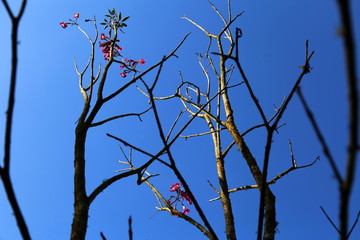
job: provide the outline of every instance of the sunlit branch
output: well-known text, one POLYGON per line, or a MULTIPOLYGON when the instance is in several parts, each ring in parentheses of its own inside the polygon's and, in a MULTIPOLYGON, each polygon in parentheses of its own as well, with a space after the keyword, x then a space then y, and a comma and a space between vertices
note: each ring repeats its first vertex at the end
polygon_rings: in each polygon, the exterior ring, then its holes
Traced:
MULTIPOLYGON (((267 185, 271 185, 274 184, 280 179, 289 173, 293 171, 298 169, 305 168, 309 167, 315 164, 319 159, 319 157, 317 157, 313 162, 307 165, 296 167, 293 166, 283 172, 279 174, 271 180, 267 182, 267 185)), ((247 185, 240 187, 229 190, 228 192, 231 193, 243 190, 256 189, 260 188, 259 187, 259 185, 247 185)), ((221 199, 218 197, 216 198, 210 199, 209 202, 210 202, 221 199)))
POLYGON ((82 71, 82 72, 79 71, 78 66, 75 58, 74 61, 74 65, 77 75, 78 73, 79 79, 79 85, 80 91, 83 96, 85 103, 88 99, 88 96, 84 87, 83 86, 83 77, 88 68, 90 64, 90 60, 89 58, 88 62, 82 71))
MULTIPOLYGON (((227 25, 227 21, 226 20, 221 13, 216 7, 214 4, 209 1, 208 1, 211 6, 219 16, 222 20, 225 26, 227 25)), ((231 41, 232 41, 231 32, 229 29, 225 32, 227 38, 231 41)), ((231 17, 230 20, 231 22, 231 17)))
POLYGON ((182 17, 182 19, 184 19, 188 21, 197 27, 204 32, 207 36, 215 38, 216 38, 218 37, 214 35, 209 33, 209 32, 199 25, 190 19, 186 17, 182 17))
MULTIPOLYGON (((228 30, 231 25, 237 18, 243 14, 243 12, 242 12, 238 14, 234 17, 234 18, 230 20, 227 24, 221 31, 218 35, 217 39, 221 39, 220 38, 224 32, 228 30)), ((232 51, 232 48, 234 47, 230 47, 230 50, 228 54, 230 55, 232 51)), ((229 39, 230 43, 233 43, 233 41, 230 37, 229 39)))
POLYGON ((167 211, 171 213, 172 215, 176 215, 182 218, 190 223, 196 227, 202 232, 206 235, 206 237, 210 239, 211 240, 213 240, 218 239, 212 235, 209 231, 200 224, 197 222, 192 218, 187 215, 180 212, 175 209, 171 208, 164 207, 162 208, 157 208, 158 210, 163 211, 167 211))
POLYGON ((172 132, 175 127, 181 116, 185 111, 180 111, 177 117, 170 128, 166 137, 166 141, 168 141, 172 132))
POLYGON ((218 132, 226 129, 227 128, 223 128, 219 129, 216 129, 212 131, 204 132, 206 133, 201 133, 190 135, 183 136, 181 134, 180 137, 185 138, 187 140, 188 138, 202 136, 214 133, 214 132, 218 132))

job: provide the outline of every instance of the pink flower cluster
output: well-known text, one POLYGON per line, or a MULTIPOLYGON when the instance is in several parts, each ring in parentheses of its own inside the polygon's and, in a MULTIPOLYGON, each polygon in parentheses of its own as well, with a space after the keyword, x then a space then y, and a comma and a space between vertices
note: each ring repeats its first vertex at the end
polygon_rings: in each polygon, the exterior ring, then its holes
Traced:
POLYGON ((128 75, 126 74, 132 71, 131 69, 135 69, 137 65, 138 64, 143 65, 145 64, 145 60, 143 58, 137 61, 132 59, 129 59, 125 58, 125 63, 123 63, 120 65, 120 69, 122 69, 126 68, 120 75, 124 78, 128 75))
POLYGON ((70 19, 70 21, 73 23, 65 22, 60 22, 60 26, 64 29, 66 29, 69 24, 73 24, 77 22, 76 21, 79 17, 80 16, 79 13, 75 13, 73 16, 75 19, 75 21, 74 21, 70 19))
MULTIPOLYGON (((145 64, 145 60, 143 58, 137 61, 132 59, 125 58, 125 59, 120 65, 120 69, 125 69, 120 73, 121 77, 126 78, 127 74, 135 70, 137 65, 138 64, 143 65, 145 64)), ((103 33, 100 35, 100 39, 104 41, 105 42, 100 42, 100 46, 101 50, 104 55, 104 59, 106 60, 110 60, 111 47, 113 42, 114 41, 109 38, 103 33)), ((114 44, 113 45, 113 53, 112 51, 113 57, 123 56, 119 53, 124 49, 116 43, 120 40, 116 40, 114 44)))
MULTIPOLYGON (((102 33, 100 36, 100 40, 104 42, 99 42, 99 45, 103 54, 104 59, 108 61, 108 59, 109 61, 111 56, 114 57, 122 56, 120 52, 124 49, 116 43, 120 42, 118 41, 120 40, 114 40, 102 33)), ((137 61, 132 59, 128 59, 126 57, 125 60, 121 61, 117 61, 117 60, 114 62, 120 63, 120 69, 125 69, 120 73, 121 77, 125 78, 129 72, 136 72, 136 68, 137 64, 143 65, 145 64, 145 60, 143 58, 137 61)), ((72 17, 76 20, 70 19, 69 18, 69 22, 60 22, 60 26, 64 29, 66 29, 70 23, 71 27, 73 25, 78 25, 77 20, 79 19, 80 15, 79 13, 75 13, 72 17)), ((123 19, 123 22, 129 18, 127 17, 123 19)), ((125 22, 121 26, 126 26, 125 22)), ((86 20, 84 21, 88 21, 90 20, 86 20)))
MULTIPOLYGON (((100 42, 100 46, 101 50, 104 55, 104 59, 107 60, 111 59, 110 58, 111 46, 113 41, 107 37, 103 32, 100 36, 100 39, 106 41, 104 42, 100 42)), ((122 46, 121 48, 118 44, 114 43, 113 47, 114 47, 113 51, 113 55, 114 57, 121 56, 120 51, 122 51, 122 46)), ((114 41, 117 42, 119 42, 119 40, 114 41)))
POLYGON ((177 183, 170 185, 170 192, 173 192, 177 194, 177 196, 171 196, 170 199, 167 200, 168 204, 173 206, 174 209, 176 209, 177 202, 181 204, 183 209, 182 212, 183 214, 187 214, 191 211, 184 205, 183 201, 186 200, 186 201, 190 206, 192 203, 192 201, 188 193, 183 190, 182 188, 182 184, 178 183, 177 183))

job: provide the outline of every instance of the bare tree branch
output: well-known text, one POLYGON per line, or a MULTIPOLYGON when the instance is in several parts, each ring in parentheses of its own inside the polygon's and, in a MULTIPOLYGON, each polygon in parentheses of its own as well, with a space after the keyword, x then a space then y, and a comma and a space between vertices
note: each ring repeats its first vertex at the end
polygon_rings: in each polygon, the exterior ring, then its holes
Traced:
POLYGON ((320 207, 322 211, 325 215, 329 221, 336 231, 340 234, 340 231, 328 215, 322 206, 320 206, 320 207))
POLYGON ((359 149, 359 108, 358 77, 356 71, 357 62, 356 61, 356 55, 355 34, 353 31, 351 10, 350 7, 350 1, 346 0, 337 0, 344 34, 344 43, 345 57, 347 76, 348 105, 349 107, 349 137, 347 145, 348 154, 347 152, 346 171, 344 180, 340 186, 340 214, 339 218, 340 222, 340 229, 341 239, 344 240, 348 238, 348 214, 350 206, 350 200, 354 181, 357 159, 359 149))
MULTIPOLYGON (((295 167, 293 166, 283 172, 279 174, 271 180, 267 182, 267 185, 271 185, 274 184, 280 179, 289 173, 293 171, 298 169, 305 168, 309 167, 315 164, 319 159, 319 157, 317 157, 312 163, 302 166, 299 167, 295 166, 295 167)), ((259 185, 248 185, 244 186, 229 190, 229 193, 232 193, 238 191, 251 189, 255 189, 259 188, 259 185)), ((216 198, 210 199, 209 202, 210 202, 221 199, 218 197, 216 198)))
POLYGON ((336 165, 335 160, 332 155, 324 137, 316 120, 305 98, 302 93, 301 88, 300 86, 297 90, 297 93, 304 108, 308 118, 313 128, 322 147, 325 155, 328 160, 334 174, 339 184, 343 182, 341 175, 337 166, 336 165))
POLYGON ((19 12, 16 17, 8 4, 7 0, 1 0, 11 20, 11 61, 10 80, 10 84, 8 100, 8 105, 6 113, 5 138, 4 143, 4 156, 3 163, 4 165, 0 167, 0 174, 5 190, 8 199, 15 216, 18 227, 22 237, 25 240, 31 239, 29 231, 23 215, 21 211, 17 200, 15 194, 10 175, 11 151, 12 130, 13 116, 15 101, 15 94, 17 78, 18 56, 18 34, 19 24, 22 17, 24 13, 27 2, 26 0, 22 0, 20 7, 19 12))
POLYGON ((111 117, 101 121, 94 123, 93 123, 89 126, 92 127, 98 126, 110 121, 121 118, 132 116, 136 116, 138 117, 140 121, 142 121, 141 119, 141 115, 142 115, 149 111, 152 108, 148 108, 148 109, 140 113, 129 113, 116 116, 111 117))

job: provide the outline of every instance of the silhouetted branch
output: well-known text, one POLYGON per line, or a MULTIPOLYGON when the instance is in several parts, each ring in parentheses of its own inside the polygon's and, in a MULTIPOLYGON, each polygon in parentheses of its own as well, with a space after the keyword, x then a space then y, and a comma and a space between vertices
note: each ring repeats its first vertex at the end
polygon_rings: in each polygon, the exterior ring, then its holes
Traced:
POLYGON ((100 232, 100 237, 101 235, 102 240, 106 240, 106 238, 102 232, 100 232))
POLYGON ((132 240, 133 239, 132 224, 132 218, 130 215, 128 221, 129 231, 128 229, 129 236, 129 240, 132 240))
POLYGON ((22 238, 26 240, 31 239, 29 231, 17 200, 15 194, 12 183, 10 175, 11 151, 12 128, 15 97, 16 84, 17 78, 18 54, 18 34, 19 24, 25 10, 27 2, 26 0, 22 0, 20 7, 19 12, 16 17, 8 4, 7 0, 2 0, 6 10, 11 20, 11 61, 10 80, 10 84, 8 100, 8 105, 6 113, 5 139, 4 142, 4 154, 3 165, 0 169, 0 174, 5 190, 8 199, 14 214, 19 230, 21 234, 22 238))
POLYGON ((142 121, 141 119, 141 115, 142 115, 149 111, 152 108, 148 108, 148 109, 140 113, 129 113, 116 116, 111 117, 101 121, 94 123, 93 123, 89 126, 92 127, 98 126, 110 121, 121 118, 132 116, 136 116, 138 117, 140 121, 142 121))
POLYGON ((357 156, 360 148, 359 145, 359 101, 358 84, 359 80, 356 71, 357 64, 356 60, 355 32, 354 34, 352 23, 352 12, 350 8, 351 3, 347 0, 339 0, 337 1, 339 8, 340 16, 342 24, 342 28, 344 35, 344 43, 345 59, 347 75, 347 83, 349 115, 348 121, 349 121, 348 125, 349 137, 347 145, 347 156, 345 177, 343 182, 340 187, 340 229, 341 239, 344 240, 348 238, 348 213, 349 211, 351 194, 353 186, 356 168, 357 156))
MULTIPOLYGON (((311 58, 315 51, 312 51, 309 55, 308 45, 308 41, 306 41, 305 58, 304 67, 303 65, 303 70, 292 88, 288 96, 285 100, 282 106, 279 110, 279 112, 274 121, 272 125, 267 127, 268 132, 267 137, 265 148, 263 169, 262 172, 262 182, 267 182, 268 167, 270 158, 270 154, 273 140, 273 135, 277 128, 277 126, 283 115, 288 105, 292 99, 294 94, 298 88, 303 78, 306 74, 310 72, 310 62, 309 64, 311 58)), ((267 184, 263 184, 261 187, 261 191, 259 209, 258 228, 257 235, 257 240, 262 240, 263 222, 264 217, 265 201, 268 200, 265 195, 268 190, 267 184)), ((267 235, 266 225, 264 235, 267 235)), ((261 112, 259 104, 258 110, 261 112)), ((254 101, 257 102, 255 97, 254 101)), ((266 218, 266 212, 265 214, 265 220, 266 218)), ((273 229, 273 226, 270 228, 273 229)))
POLYGON ((339 184, 341 184, 343 180, 342 179, 341 175, 337 166, 336 165, 335 160, 332 155, 324 137, 316 120, 312 111, 311 111, 309 106, 305 98, 302 93, 301 88, 300 86, 297 90, 297 93, 304 108, 308 118, 322 147, 325 155, 328 160, 334 174, 339 184))
POLYGON ((320 207, 322 211, 325 215, 329 221, 336 231, 340 234, 340 231, 328 215, 322 206, 320 206, 320 207))
POLYGON ((355 227, 358 222, 360 215, 360 211, 359 211, 355 220, 347 236, 347 239, 349 239, 351 234, 355 227))

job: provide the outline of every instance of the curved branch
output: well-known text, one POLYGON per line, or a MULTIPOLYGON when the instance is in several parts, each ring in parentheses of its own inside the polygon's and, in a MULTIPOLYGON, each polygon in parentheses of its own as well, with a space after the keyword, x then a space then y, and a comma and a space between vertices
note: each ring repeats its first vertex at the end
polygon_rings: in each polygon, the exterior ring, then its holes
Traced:
POLYGON ((96 197, 103 191, 112 184, 117 181, 123 178, 128 177, 132 175, 139 174, 143 169, 143 167, 142 167, 135 170, 133 170, 116 175, 110 178, 105 180, 96 188, 93 191, 89 196, 88 199, 90 205, 96 197))
POLYGON ((144 114, 150 110, 151 108, 151 107, 146 110, 140 113, 129 113, 116 116, 111 117, 101 121, 94 123, 93 123, 89 126, 92 127, 98 126, 110 121, 121 118, 125 117, 134 116, 138 116, 139 120, 141 121, 141 120, 140 116, 144 114))

